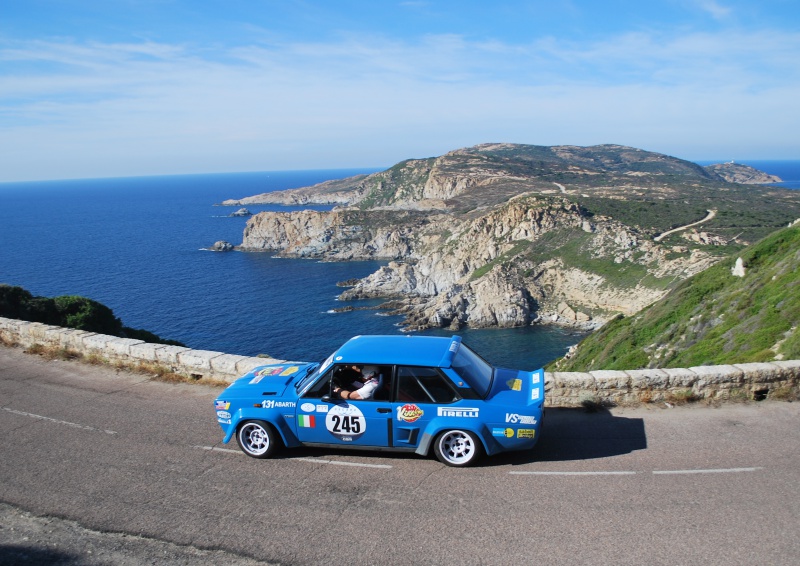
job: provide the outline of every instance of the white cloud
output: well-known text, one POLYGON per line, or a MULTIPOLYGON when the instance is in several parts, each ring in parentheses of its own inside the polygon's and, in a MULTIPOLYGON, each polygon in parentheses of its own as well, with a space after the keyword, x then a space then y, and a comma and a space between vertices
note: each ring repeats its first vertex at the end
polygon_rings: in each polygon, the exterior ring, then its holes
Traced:
POLYGON ((77 43, 72 41, 20 42, 0 46, 0 58, 8 69, 0 83, 0 180, 33 178, 387 165, 408 157, 422 157, 481 142, 502 141, 542 144, 620 143, 682 156, 743 155, 733 149, 750 148, 746 157, 785 157, 799 153, 795 139, 800 119, 794 110, 800 86, 800 34, 761 31, 746 33, 691 34, 670 38, 642 32, 622 35, 589 45, 550 37, 524 45, 499 42, 472 43, 457 35, 428 36, 411 43, 378 37, 346 37, 335 43, 299 43, 251 45, 212 53, 186 45, 77 43))
POLYGON ((720 20, 727 18, 731 13, 731 8, 724 6, 713 0, 702 0, 698 3, 701 9, 709 14, 714 18, 720 20))

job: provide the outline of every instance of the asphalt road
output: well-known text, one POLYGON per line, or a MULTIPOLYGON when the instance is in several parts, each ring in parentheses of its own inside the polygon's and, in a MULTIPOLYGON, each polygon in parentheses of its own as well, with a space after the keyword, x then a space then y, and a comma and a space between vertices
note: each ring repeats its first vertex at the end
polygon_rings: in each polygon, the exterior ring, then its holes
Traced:
POLYGON ((773 402, 719 407, 655 407, 587 413, 582 410, 548 409, 541 441, 534 452, 486 458, 478 468, 456 469, 413 455, 302 449, 282 453, 278 459, 262 461, 243 456, 235 445, 222 445, 211 402, 219 390, 204 386, 157 383, 133 374, 73 362, 51 361, 0 346, 0 504, 0 563, 121 564, 151 563, 228 564, 408 564, 796 564, 800 551, 800 404, 773 402))

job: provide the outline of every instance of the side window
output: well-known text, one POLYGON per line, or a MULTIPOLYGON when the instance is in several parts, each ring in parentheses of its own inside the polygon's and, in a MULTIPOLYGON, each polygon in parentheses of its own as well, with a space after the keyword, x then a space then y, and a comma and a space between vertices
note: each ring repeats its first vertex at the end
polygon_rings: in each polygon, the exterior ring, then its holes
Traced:
POLYGON ((423 367, 410 367, 406 366, 398 368, 398 401, 405 402, 428 403, 437 403, 444 404, 451 403, 459 399, 459 397, 445 379, 436 369, 423 367))
MULTIPOLYGON (((318 399, 326 395, 332 392, 331 381, 333 381, 334 385, 351 391, 361 387, 360 373, 353 372, 353 366, 338 365, 331 368, 320 377, 302 397, 318 399)), ((387 400, 390 398, 391 384, 391 366, 381 366, 377 368, 380 376, 380 381, 378 386, 367 400, 387 400)))

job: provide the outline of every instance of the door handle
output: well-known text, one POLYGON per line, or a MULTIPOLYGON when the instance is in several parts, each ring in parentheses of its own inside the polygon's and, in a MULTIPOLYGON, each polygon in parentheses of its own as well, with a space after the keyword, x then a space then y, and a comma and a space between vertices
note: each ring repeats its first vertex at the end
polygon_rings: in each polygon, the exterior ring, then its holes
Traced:
POLYGON ((393 410, 390 408, 377 408, 377 412, 380 413, 389 413, 393 410))

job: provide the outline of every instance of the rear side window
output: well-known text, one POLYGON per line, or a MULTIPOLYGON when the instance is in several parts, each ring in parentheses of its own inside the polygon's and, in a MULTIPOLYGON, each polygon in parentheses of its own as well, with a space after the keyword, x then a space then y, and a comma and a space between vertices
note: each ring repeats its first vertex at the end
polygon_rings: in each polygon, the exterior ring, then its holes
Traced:
POLYGON ((489 390, 493 376, 493 370, 492 366, 472 350, 462 343, 452 362, 452 368, 481 398, 485 397, 489 390))
POLYGON ((405 402, 446 404, 455 402, 460 398, 444 377, 434 368, 402 366, 398 368, 398 401, 405 402))

